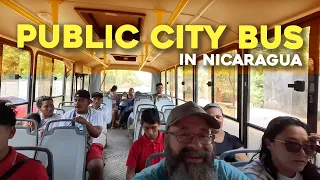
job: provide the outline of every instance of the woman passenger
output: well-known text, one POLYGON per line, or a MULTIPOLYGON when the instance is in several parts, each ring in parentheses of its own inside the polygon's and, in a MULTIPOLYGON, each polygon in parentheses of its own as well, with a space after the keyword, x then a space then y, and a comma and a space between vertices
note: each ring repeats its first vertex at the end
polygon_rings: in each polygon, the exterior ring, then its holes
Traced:
POLYGON ((246 175, 253 180, 316 180, 320 179, 320 169, 311 162, 312 159, 320 149, 317 143, 319 144, 320 136, 315 134, 311 134, 306 124, 305 124, 298 119, 291 117, 283 116, 285 117, 278 117, 270 121, 263 135, 262 140, 261 148, 259 152, 259 159, 252 162, 243 168, 246 175))
POLYGON ((112 114, 112 122, 111 129, 114 129, 115 127, 115 125, 117 117, 118 108, 116 107, 117 99, 116 90, 117 92, 117 86, 115 85, 113 85, 111 89, 109 89, 111 90, 107 92, 107 96, 111 99, 112 99, 112 109, 113 107, 112 114))
MULTIPOLYGON (((217 134, 215 134, 215 140, 214 138, 216 151, 216 156, 220 156, 223 153, 230 150, 241 149, 243 149, 243 146, 240 141, 236 136, 230 134, 222 129, 223 125, 223 113, 221 108, 218 104, 212 103, 205 106, 204 109, 208 114, 212 116, 218 121, 220 125, 220 129, 219 129, 217 134)), ((225 161, 230 162, 236 162, 238 158, 238 160, 243 161, 247 160, 247 157, 245 153, 240 153, 230 156, 225 157, 225 161)))

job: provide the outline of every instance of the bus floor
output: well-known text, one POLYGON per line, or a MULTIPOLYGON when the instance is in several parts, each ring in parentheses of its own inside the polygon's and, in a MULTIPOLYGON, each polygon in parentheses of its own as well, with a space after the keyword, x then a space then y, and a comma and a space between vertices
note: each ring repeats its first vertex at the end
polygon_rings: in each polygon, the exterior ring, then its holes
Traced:
POLYGON ((105 148, 103 153, 105 165, 104 170, 104 179, 107 180, 124 180, 126 177, 126 172, 127 168, 126 166, 126 162, 132 141, 128 136, 127 134, 128 130, 116 129, 108 129, 107 138, 107 144, 105 148))

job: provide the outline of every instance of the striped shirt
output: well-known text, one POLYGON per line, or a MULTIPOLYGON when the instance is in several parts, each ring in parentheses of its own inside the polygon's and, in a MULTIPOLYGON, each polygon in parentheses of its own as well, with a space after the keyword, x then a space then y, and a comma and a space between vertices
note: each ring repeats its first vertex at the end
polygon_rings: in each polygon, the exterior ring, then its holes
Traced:
MULTIPOLYGON (((103 127, 103 118, 101 114, 99 112, 92 108, 89 108, 88 113, 86 114, 79 114, 75 112, 75 109, 72 110, 67 112, 63 115, 61 119, 73 119, 74 115, 77 117, 81 116, 94 126, 98 126, 103 127)), ((87 133, 87 148, 89 149, 94 139, 95 141, 93 142, 101 142, 99 141, 99 137, 97 138, 95 138, 91 137, 89 133, 87 133)), ((62 121, 61 123, 60 121, 58 126, 72 126, 72 122, 68 121, 62 121)), ((82 129, 82 125, 76 122, 75 121, 75 126, 77 126, 80 130, 82 129)))

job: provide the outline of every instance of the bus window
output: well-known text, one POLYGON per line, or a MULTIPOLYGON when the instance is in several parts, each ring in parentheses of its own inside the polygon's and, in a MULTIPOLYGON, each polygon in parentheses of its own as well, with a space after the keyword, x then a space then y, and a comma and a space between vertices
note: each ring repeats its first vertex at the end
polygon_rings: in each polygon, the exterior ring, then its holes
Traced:
MULTIPOLYGON (((302 33, 304 41, 304 44, 302 48, 298 50, 290 50, 281 46, 275 50, 263 49, 260 44, 256 49, 253 49, 250 53, 256 57, 260 53, 265 55, 272 54, 299 54, 301 60, 304 66, 302 67, 263 67, 265 68, 257 67, 250 67, 250 112, 249 123, 265 128, 272 119, 278 116, 294 116, 307 123, 307 112, 308 84, 309 37, 310 28, 304 28, 302 33), (297 80, 302 80, 306 82, 306 84, 304 92, 297 92, 292 88, 288 88, 288 84, 292 84, 297 80)), ((285 42, 285 37, 281 39, 285 42)), ((272 38, 269 42, 273 42, 272 38)), ((281 43, 283 46, 284 42, 281 43)))
POLYGON ((66 86, 65 93, 65 101, 71 101, 72 99, 72 95, 71 97, 72 91, 72 84, 73 70, 73 66, 70 66, 70 70, 68 67, 67 70, 66 86))
POLYGON ((84 89, 88 91, 89 91, 90 77, 90 75, 84 75, 84 89))
POLYGON ((165 94, 166 92, 166 80, 165 79, 166 75, 166 71, 162 71, 161 74, 161 83, 163 84, 164 90, 163 88, 165 94))
POLYGON ((206 104, 211 103, 212 99, 212 95, 211 97, 212 91, 212 86, 208 86, 207 82, 212 82, 211 77, 211 66, 204 66, 203 64, 203 60, 200 60, 197 64, 197 69, 198 87, 198 97, 197 102, 199 105, 204 107, 206 104))
MULTIPOLYGON (((1 93, 0 98, 14 104, 17 103, 28 103, 28 93, 27 89, 29 84, 30 64, 31 57, 30 52, 7 45, 3 44, 0 48, 0 53, 2 48, 2 54, 0 54, 0 62, 2 62, 0 67, 1 72, 1 93)), ((17 113, 17 118, 22 118, 27 114, 28 110, 27 104, 23 105, 19 105, 16 109, 17 113)))
MULTIPOLYGON (((178 82, 178 88, 177 86, 178 92, 178 99, 182 99, 183 100, 184 98, 184 91, 183 93, 184 86, 182 84, 183 80, 184 82, 183 71, 183 66, 179 66, 177 69, 178 79, 177 78, 178 82)), ((180 105, 184 103, 184 101, 179 100, 178 101, 178 105, 180 105)))
MULTIPOLYGON (((214 69, 214 102, 219 104, 223 110, 224 114, 225 114, 232 117, 237 118, 237 89, 238 75, 237 77, 238 71, 237 66, 215 66, 214 69)), ((230 54, 234 57, 237 53, 236 49, 232 51, 228 52, 225 54, 230 54)))
MULTIPOLYGON (((272 54, 299 54, 301 60, 304 66, 302 67, 263 67, 265 68, 257 67, 250 67, 250 74, 249 78, 250 93, 249 126, 252 124, 265 128, 272 119, 279 116, 293 116, 298 118, 307 124, 307 117, 308 79, 309 42, 309 36, 310 28, 307 27, 303 29, 304 46, 298 50, 289 50, 282 47, 272 50, 262 48, 260 43, 257 48, 252 50, 249 52, 255 56, 261 53, 265 55, 272 54), (299 92, 295 91, 291 88, 288 88, 288 84, 292 84, 297 80, 302 80, 306 82, 306 84, 304 92, 299 92)), ((263 132, 253 128, 248 126, 248 148, 253 149, 257 149, 259 144, 261 143, 261 139, 263 132)), ((285 38, 281 39, 285 41, 285 38)), ((271 38, 270 42, 273 42, 271 38)))
MULTIPOLYGON (((105 87, 106 91, 109 91, 113 85, 117 85, 118 89, 117 88, 117 92, 128 92, 130 87, 131 88, 135 88, 134 89, 135 92, 139 91, 143 93, 143 92, 147 93, 151 92, 151 84, 152 74, 148 72, 137 71, 129 70, 107 70, 106 73, 105 82, 106 80, 105 87)), ((101 82, 102 82, 104 78, 102 78, 101 77, 101 82)), ((102 76, 103 77, 103 71, 101 74, 102 76)))
POLYGON ((175 70, 174 68, 167 71, 167 80, 168 84, 167 85, 168 87, 167 90, 168 88, 167 92, 168 92, 167 94, 171 96, 175 96, 175 70))
POLYGON ((184 91, 183 91, 185 94, 184 100, 187 101, 193 101, 193 72, 194 74, 193 70, 193 66, 192 65, 188 65, 184 67, 184 83, 185 83, 184 87, 184 91))
MULTIPOLYGON (((62 96, 63 94, 63 88, 64 78, 65 70, 65 66, 63 61, 57 60, 55 58, 54 63, 53 80, 52 92, 52 96, 62 96)), ((55 107, 58 107, 58 105, 61 101, 62 103, 62 97, 59 97, 54 99, 54 103, 55 107)))
POLYGON ((37 61, 36 78, 35 96, 35 100, 36 99, 41 96, 45 95, 46 96, 50 96, 51 81, 52 79, 53 62, 51 57, 43 56, 45 55, 38 54, 37 56, 36 63, 37 61))

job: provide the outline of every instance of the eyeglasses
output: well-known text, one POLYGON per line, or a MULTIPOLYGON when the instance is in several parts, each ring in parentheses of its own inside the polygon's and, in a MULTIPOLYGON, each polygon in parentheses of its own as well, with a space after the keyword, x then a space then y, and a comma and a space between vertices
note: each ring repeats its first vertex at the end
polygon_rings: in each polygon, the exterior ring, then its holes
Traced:
POLYGON ((299 153, 302 147, 306 155, 310 156, 314 156, 317 152, 317 145, 315 144, 300 144, 299 142, 292 140, 285 140, 285 141, 274 139, 274 140, 285 144, 285 147, 288 152, 295 153, 299 153))
POLYGON ((206 145, 211 144, 213 143, 215 136, 216 135, 203 133, 198 134, 188 133, 183 133, 169 132, 165 132, 168 134, 172 135, 176 137, 178 142, 182 143, 186 143, 187 144, 192 143, 194 136, 197 136, 199 143, 206 145))

